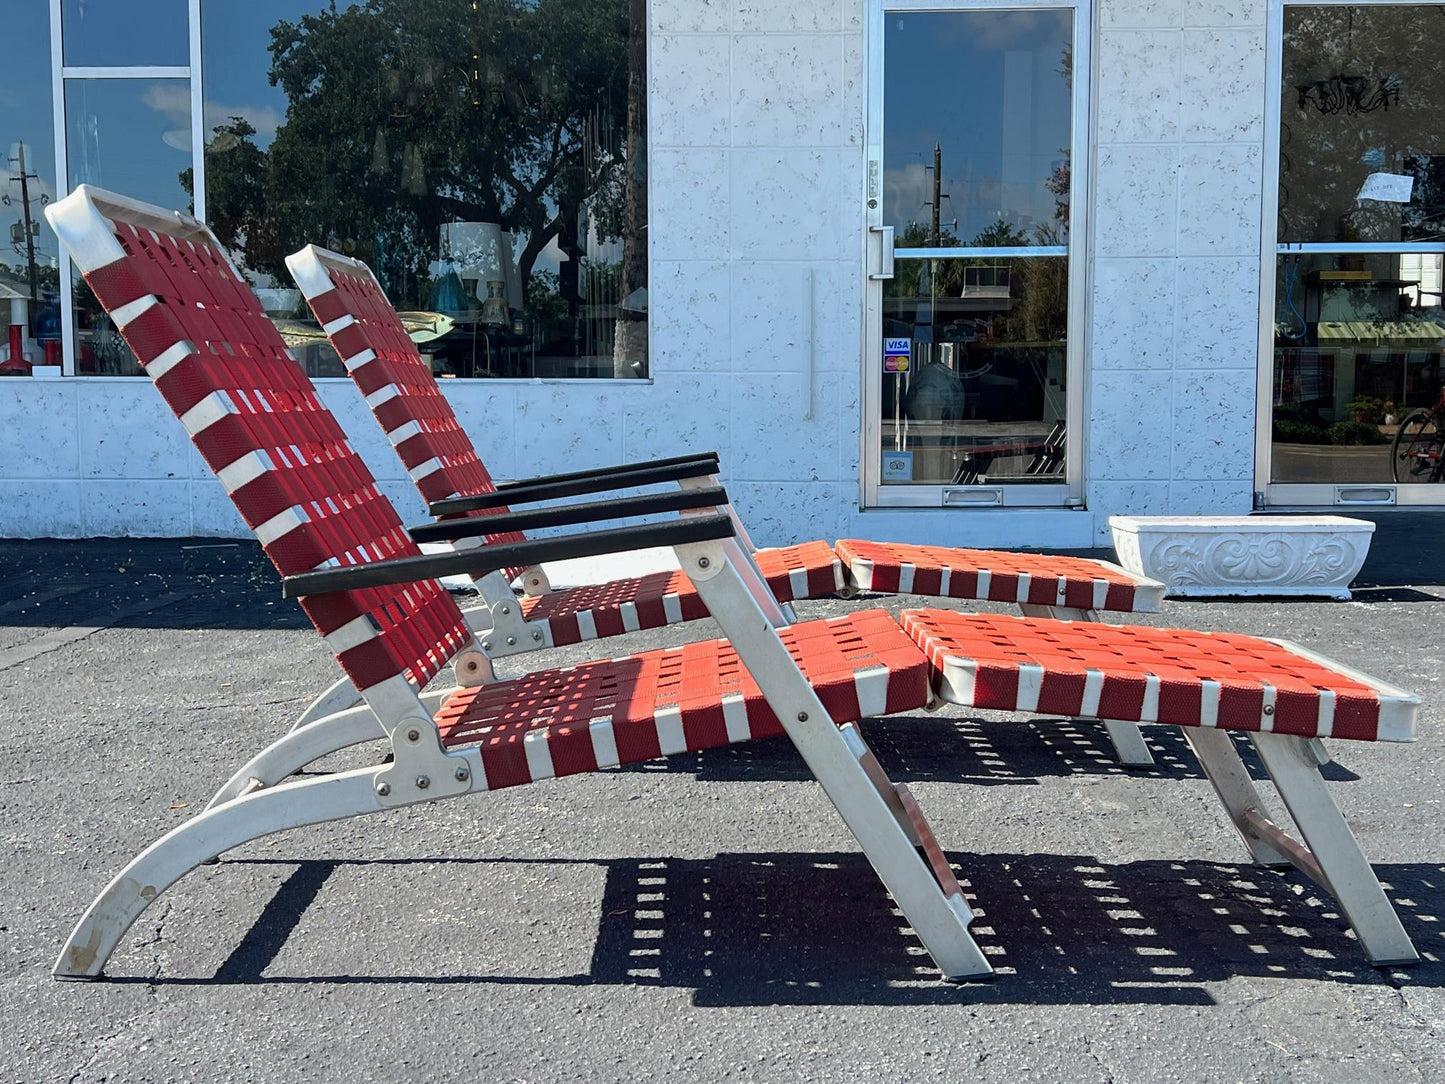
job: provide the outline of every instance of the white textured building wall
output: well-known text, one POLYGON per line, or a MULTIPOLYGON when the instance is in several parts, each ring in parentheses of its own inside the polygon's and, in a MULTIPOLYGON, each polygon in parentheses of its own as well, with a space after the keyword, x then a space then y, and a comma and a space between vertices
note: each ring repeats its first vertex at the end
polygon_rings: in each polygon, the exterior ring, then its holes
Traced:
MULTIPOLYGON (((862 0, 652 0, 651 122, 652 383, 447 383, 447 391, 495 475, 507 478, 714 447, 722 454, 726 485, 760 544, 850 535, 952 544, 1086 546, 1103 539, 1109 513, 1247 511, 1252 483, 1264 42, 1263 0, 1106 0, 1096 17, 1097 121, 1086 447, 1089 510, 858 510, 865 77, 862 0)), ((0 380, 0 536, 239 535, 242 523, 146 380, 73 378, 61 381, 0 380)), ((322 393, 406 519, 420 520, 423 508, 349 381, 324 381, 322 393)))
POLYGON ((1087 448, 1088 498, 1100 540, 1105 537, 1107 514, 1243 514, 1251 510, 1253 486, 1265 73, 1265 0, 1100 0, 1096 51, 1097 85, 1090 402, 1087 448))

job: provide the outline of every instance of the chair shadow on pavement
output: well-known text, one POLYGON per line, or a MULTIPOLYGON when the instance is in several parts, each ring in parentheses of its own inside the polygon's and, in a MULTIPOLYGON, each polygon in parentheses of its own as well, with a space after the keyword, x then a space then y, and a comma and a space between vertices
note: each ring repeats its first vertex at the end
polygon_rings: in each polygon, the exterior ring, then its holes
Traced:
MULTIPOLYGON (((1180 727, 1148 724, 1142 728, 1156 762, 1151 768, 1121 766, 1102 724, 1064 719, 1046 719, 994 721, 939 713, 871 719, 863 723, 863 733, 890 776, 897 782, 954 782, 978 785, 1037 785, 1038 778, 1089 775, 1114 775, 1143 778, 1205 779, 1180 727)), ((812 776, 794 747, 784 739, 751 742, 626 766, 621 771, 632 773, 692 773, 704 781, 808 781, 812 776)), ((1250 744, 1242 735, 1232 734, 1238 752, 1254 780, 1269 779, 1250 744)), ((1335 782, 1357 781, 1359 776, 1335 761, 1320 769, 1324 779, 1335 782)))
MULTIPOLYGON (((444 858, 300 862, 213 977, 136 979, 143 983, 618 985, 687 988, 701 1007, 788 1004, 1214 1004, 1207 984, 1237 977, 1295 978, 1356 985, 1445 987, 1445 864, 1383 864, 1375 867, 1423 959, 1415 968, 1380 970, 1368 965, 1333 902, 1297 873, 1202 861, 1138 861, 1110 865, 1082 855, 1002 854, 975 855, 953 852, 950 856, 976 914, 972 930, 999 973, 993 980, 955 985, 943 983, 860 854, 722 854, 706 860, 635 858, 608 860, 444 858), (595 945, 587 972, 546 977, 498 974, 269 975, 265 974, 338 867, 370 865, 597 866, 605 872, 595 945)), ((279 859, 240 860, 237 865, 277 865, 279 859)))

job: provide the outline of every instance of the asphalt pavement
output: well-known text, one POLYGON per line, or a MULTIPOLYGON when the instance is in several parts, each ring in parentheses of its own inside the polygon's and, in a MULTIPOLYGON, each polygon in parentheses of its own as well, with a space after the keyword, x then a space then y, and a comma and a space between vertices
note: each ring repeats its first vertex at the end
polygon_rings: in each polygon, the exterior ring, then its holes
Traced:
MULTIPOLYGON (((631 1080, 636 1078, 1038 1081, 1435 1081, 1445 1079, 1445 745, 1441 658, 1445 611, 1445 515, 1386 515, 1353 602, 1168 602, 1152 623, 1285 636, 1425 697, 1413 746, 1335 742, 1325 775, 1425 960, 1411 969, 1370 968, 1331 899, 1298 873, 1252 868, 1177 729, 1146 727, 1156 767, 1120 769, 1100 729, 1061 719, 1028 722, 958 709, 871 721, 863 729, 892 777, 912 787, 980 915, 973 929, 999 971, 988 983, 943 984, 791 746, 779 739, 283 834, 245 846, 187 876, 140 918, 99 983, 56 982, 48 973, 64 937, 91 898, 134 853, 199 810, 227 775, 337 677, 335 664, 252 545, 209 541, 0 542, 0 846, 9 887, 0 904, 0 1080, 631 1080)), ((704 623, 525 658, 508 672, 715 635, 704 623)), ((321 763, 313 771, 376 761, 375 747, 321 763)), ((800 618, 826 616, 854 603, 803 603, 800 618)), ((866 599, 893 610, 925 599, 866 599)))

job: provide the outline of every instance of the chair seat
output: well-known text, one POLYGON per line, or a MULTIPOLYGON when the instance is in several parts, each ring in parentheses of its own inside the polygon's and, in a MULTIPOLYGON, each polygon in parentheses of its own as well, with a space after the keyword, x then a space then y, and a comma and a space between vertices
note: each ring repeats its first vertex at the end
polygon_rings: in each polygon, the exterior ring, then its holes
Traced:
POLYGON ((939 696, 952 703, 980 708, 1135 722, 1154 722, 1245 731, 1266 731, 1297 736, 1399 741, 1414 741, 1418 698, 1284 642, 1231 634, 927 610, 904 610, 902 626, 927 655, 939 696))
MULTIPOLYGON (((621 658, 535 672, 512 680, 460 690, 446 701, 436 716, 445 746, 479 743, 488 790, 781 734, 782 727, 727 640, 710 640, 621 658)), ((923 654, 887 612, 873 609, 834 619, 801 623, 779 631, 780 636, 837 724, 924 707, 930 700, 928 663, 923 654)))
POLYGON ((859 590, 1068 607, 1126 612, 1151 612, 1159 610, 1164 585, 1132 574, 1108 562, 1067 556, 876 542, 843 538, 833 548, 848 570, 848 577, 859 590))

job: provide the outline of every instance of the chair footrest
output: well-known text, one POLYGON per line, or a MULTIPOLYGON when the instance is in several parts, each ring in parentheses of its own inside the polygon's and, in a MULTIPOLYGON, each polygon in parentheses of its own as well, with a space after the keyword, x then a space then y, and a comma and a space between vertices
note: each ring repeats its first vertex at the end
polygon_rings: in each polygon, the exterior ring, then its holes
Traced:
POLYGON ((860 590, 1126 612, 1151 612, 1159 610, 1165 586, 1104 561, 1056 555, 914 545, 842 539, 833 548, 847 568, 850 582, 860 590))
POLYGON ((903 626, 928 657, 939 696, 950 702, 974 707, 1133 722, 1154 722, 1245 731, 1265 731, 1297 736, 1399 741, 1413 741, 1419 698, 1285 643, 1242 635, 929 610, 907 610, 901 615, 903 626))
POLYGON ((779 602, 832 596, 843 592, 847 586, 843 564, 833 547, 822 541, 816 540, 791 546, 756 550, 753 559, 779 602))

